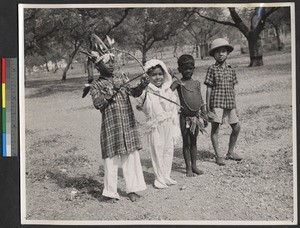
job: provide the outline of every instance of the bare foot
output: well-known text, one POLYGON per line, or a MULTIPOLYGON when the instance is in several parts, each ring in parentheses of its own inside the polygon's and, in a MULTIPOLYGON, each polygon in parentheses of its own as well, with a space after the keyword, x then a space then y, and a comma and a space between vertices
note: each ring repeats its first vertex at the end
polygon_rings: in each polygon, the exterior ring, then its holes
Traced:
POLYGON ((129 193, 127 195, 129 199, 133 202, 136 202, 141 196, 133 192, 129 193))
POLYGON ((198 169, 197 167, 193 167, 192 170, 192 172, 198 175, 202 175, 204 172, 203 171, 198 169))
POLYGON ((188 170, 186 174, 187 177, 193 177, 194 175, 193 171, 192 170, 188 170))

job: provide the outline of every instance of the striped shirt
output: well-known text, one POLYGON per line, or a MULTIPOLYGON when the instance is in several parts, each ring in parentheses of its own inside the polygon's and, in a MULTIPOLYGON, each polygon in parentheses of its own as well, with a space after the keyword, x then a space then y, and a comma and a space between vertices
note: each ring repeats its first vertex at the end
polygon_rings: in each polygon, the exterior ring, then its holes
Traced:
POLYGON ((109 89, 113 89, 113 84, 115 80, 121 80, 124 84, 128 79, 123 74, 113 75, 112 82, 105 78, 100 76, 98 80, 94 80, 91 86, 91 95, 95 108, 100 110, 102 114, 101 131, 100 139, 102 155, 103 159, 117 155, 128 154, 141 149, 142 147, 140 136, 138 132, 133 110, 130 101, 129 94, 136 98, 142 94, 143 89, 140 85, 132 89, 129 85, 121 88, 115 97, 113 101, 109 101, 104 98, 105 92, 109 89))
POLYGON ((209 67, 207 72, 206 77, 204 84, 210 87, 212 87, 210 99, 210 108, 215 108, 232 109, 236 108, 235 94, 234 87, 237 83, 237 79, 235 71, 230 65, 225 62, 223 68, 216 62, 215 64, 209 67))

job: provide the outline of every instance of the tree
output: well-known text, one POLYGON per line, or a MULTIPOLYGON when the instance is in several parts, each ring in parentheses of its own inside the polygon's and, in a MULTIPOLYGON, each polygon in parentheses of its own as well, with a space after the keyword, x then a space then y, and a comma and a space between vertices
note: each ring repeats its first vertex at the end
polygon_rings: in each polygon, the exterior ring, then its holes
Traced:
POLYGON ((62 76, 62 80, 66 80, 67 73, 71 65, 74 58, 84 44, 85 39, 90 32, 94 32, 103 37, 121 24, 126 17, 130 9, 117 8, 115 9, 104 8, 106 9, 81 9, 72 8, 68 9, 29 9, 24 12, 25 16, 24 20, 25 34, 25 56, 36 54, 40 54, 42 59, 46 56, 45 52, 54 52, 59 47, 64 47, 63 49, 68 51, 63 55, 67 63, 62 76))
MULTIPOLYGON (((201 59, 203 59, 205 55, 205 47, 208 43, 208 40, 218 34, 222 31, 221 26, 215 22, 209 21, 200 17, 196 14, 192 14, 194 15, 189 18, 184 22, 185 28, 194 39, 195 40, 196 52, 196 58, 199 58, 199 48, 200 46, 200 51, 201 59)), ((211 16, 214 15, 219 15, 221 10, 220 8, 215 8, 215 9, 209 12, 211 16)))
POLYGON ((277 40, 278 51, 281 51, 283 48, 283 44, 281 38, 281 34, 284 26, 286 26, 290 27, 290 8, 288 7, 281 7, 277 12, 273 14, 268 18, 267 19, 267 23, 276 30, 275 31, 275 32, 277 40))
POLYGON ((152 46, 156 43, 165 41, 176 35, 178 31, 181 27, 184 19, 187 15, 187 11, 185 9, 177 8, 137 8, 132 11, 130 16, 123 25, 122 34, 122 40, 125 36, 126 43, 136 48, 141 51, 142 55, 142 62, 144 65, 147 60, 147 52, 155 46, 152 46))
POLYGON ((259 66, 263 65, 263 58, 262 49, 261 38, 260 34, 265 27, 266 20, 276 11, 280 8, 276 7, 268 7, 270 8, 262 7, 257 7, 253 9, 250 18, 248 19, 249 25, 246 24, 237 11, 235 7, 228 7, 231 18, 234 22, 223 20, 219 20, 205 15, 200 11, 198 9, 194 9, 194 12, 199 15, 199 16, 211 21, 225 25, 235 27, 239 29, 241 33, 245 36, 248 42, 248 46, 250 55, 250 62, 249 67, 259 66))

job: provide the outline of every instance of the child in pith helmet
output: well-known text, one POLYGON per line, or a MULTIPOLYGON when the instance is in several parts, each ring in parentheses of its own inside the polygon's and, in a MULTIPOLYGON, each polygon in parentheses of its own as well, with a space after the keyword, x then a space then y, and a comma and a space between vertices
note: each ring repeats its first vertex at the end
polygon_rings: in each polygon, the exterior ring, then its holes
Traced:
POLYGON ((225 165, 225 160, 224 158, 232 160, 240 161, 242 158, 233 152, 240 130, 240 126, 238 116, 236 109, 236 104, 235 93, 234 86, 238 83, 235 71, 226 61, 228 54, 232 52, 234 48, 223 38, 219 38, 214 40, 213 40, 209 54, 211 56, 217 61, 208 68, 204 84, 207 86, 206 98, 208 113, 208 118, 211 123, 211 139, 216 157, 216 163, 219 165, 225 165), (229 123, 232 129, 229 142, 229 146, 226 157, 219 151, 218 140, 218 136, 220 125, 225 123, 229 123))

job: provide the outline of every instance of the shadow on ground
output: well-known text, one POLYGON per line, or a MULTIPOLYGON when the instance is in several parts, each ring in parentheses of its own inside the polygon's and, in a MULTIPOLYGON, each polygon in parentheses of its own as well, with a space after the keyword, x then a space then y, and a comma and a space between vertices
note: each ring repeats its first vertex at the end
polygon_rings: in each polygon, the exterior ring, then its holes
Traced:
POLYGON ((52 180, 54 180, 57 185, 61 188, 74 188, 81 192, 85 193, 95 198, 100 201, 104 201, 108 200, 106 198, 102 196, 103 185, 104 184, 99 182, 91 177, 87 177, 86 175, 79 175, 75 177, 71 177, 69 176, 65 173, 61 173, 60 171, 56 170, 49 170, 48 169, 47 174, 52 180))
POLYGON ((46 80, 40 80, 28 81, 26 85, 26 88, 32 88, 37 90, 35 92, 31 94, 26 96, 26 98, 39 98, 48 96, 59 93, 67 92, 71 92, 79 90, 79 91, 83 91, 84 85, 87 81, 85 77, 82 77, 78 78, 72 78, 65 80, 67 81, 55 80, 50 80, 44 79, 46 80))
MULTIPOLYGON (((214 153, 211 152, 206 150, 198 150, 197 153, 197 160, 210 161, 210 160, 215 158, 215 157, 214 153)), ((174 151, 174 158, 178 158, 183 160, 184 163, 184 161, 183 155, 182 148, 175 148, 174 151)))

